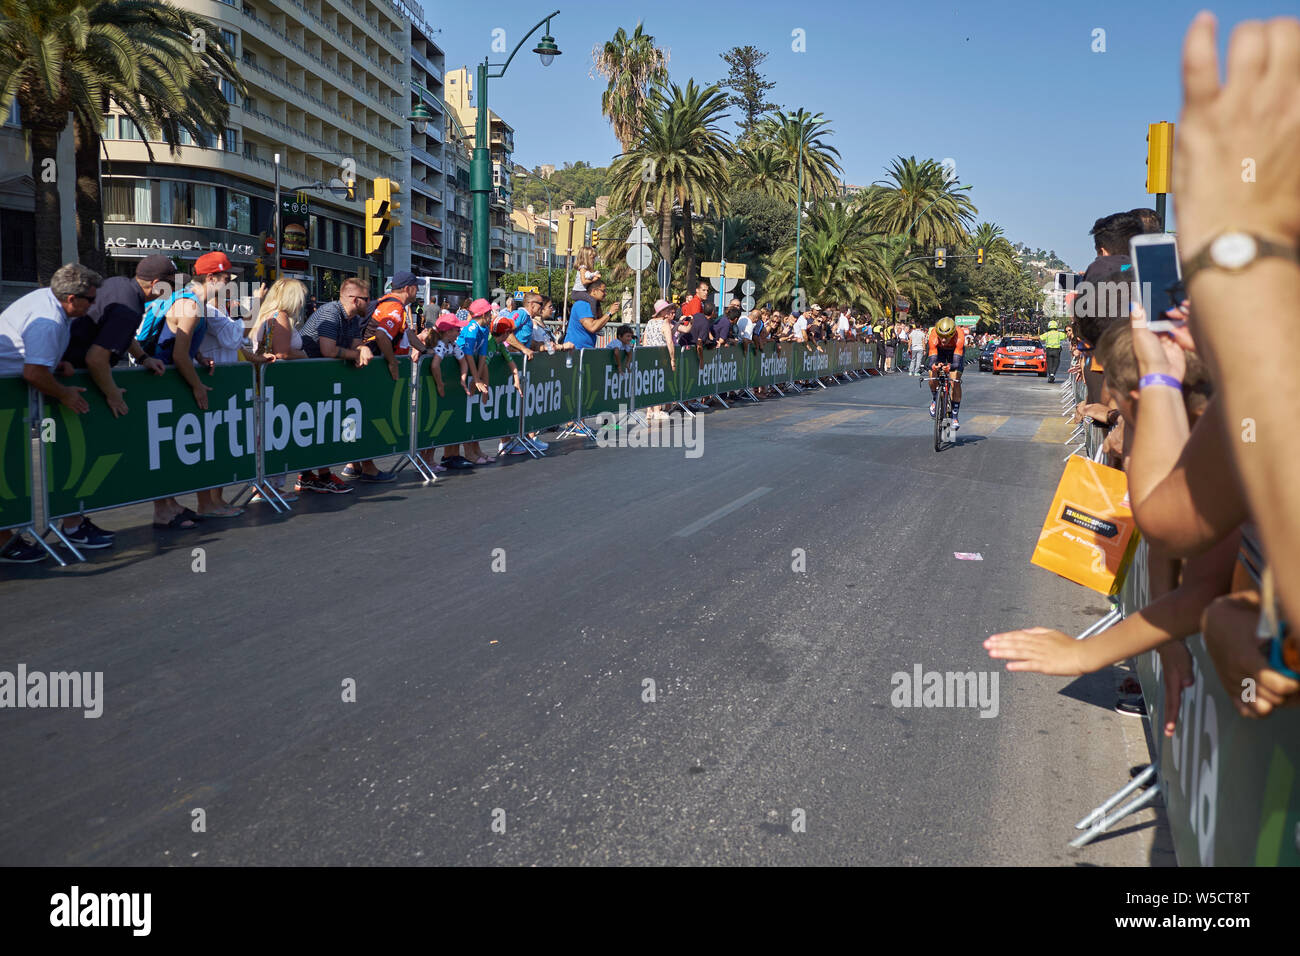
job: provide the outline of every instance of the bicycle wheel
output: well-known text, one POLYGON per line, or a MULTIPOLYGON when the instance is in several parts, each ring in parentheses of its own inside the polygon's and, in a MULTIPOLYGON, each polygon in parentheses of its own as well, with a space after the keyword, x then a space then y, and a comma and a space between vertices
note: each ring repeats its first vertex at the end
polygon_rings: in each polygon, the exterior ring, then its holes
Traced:
POLYGON ((935 399, 934 438, 934 448, 936 452, 942 451, 944 424, 948 411, 948 386, 946 376, 941 382, 935 399))

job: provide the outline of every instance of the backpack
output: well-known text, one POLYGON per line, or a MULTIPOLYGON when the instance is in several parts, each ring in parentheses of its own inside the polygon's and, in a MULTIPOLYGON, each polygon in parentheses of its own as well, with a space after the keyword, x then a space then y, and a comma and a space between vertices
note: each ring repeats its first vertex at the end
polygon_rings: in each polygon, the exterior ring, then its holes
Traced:
MULTIPOLYGON (((142 349, 147 356, 152 357, 156 356, 158 340, 162 331, 166 326, 166 316, 174 304, 182 298, 188 298, 198 303, 198 298, 193 291, 187 288, 178 291, 162 299, 151 302, 146 308, 141 325, 136 337, 142 349)), ((194 335, 195 340, 202 340, 206 326, 206 309, 200 309, 200 319, 194 335)))

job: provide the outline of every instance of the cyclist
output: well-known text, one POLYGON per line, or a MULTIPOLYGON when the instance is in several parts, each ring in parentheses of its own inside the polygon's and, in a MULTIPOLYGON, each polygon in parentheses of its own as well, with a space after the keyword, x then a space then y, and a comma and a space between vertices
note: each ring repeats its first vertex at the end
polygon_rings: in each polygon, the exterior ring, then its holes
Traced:
POLYGON ((1054 382, 1056 374, 1059 368, 1061 349, 1067 338, 1066 334, 1058 330, 1057 322, 1053 320, 1048 322, 1048 330, 1040 337, 1045 349, 1049 382, 1054 382))
POLYGON ((954 430, 959 429, 958 414, 961 398, 961 374, 964 367, 965 333, 963 328, 958 327, 953 319, 945 316, 941 318, 931 330, 928 339, 927 362, 931 372, 929 384, 932 396, 929 412, 932 418, 936 415, 935 399, 938 388, 938 376, 941 368, 952 380, 952 426, 954 430))

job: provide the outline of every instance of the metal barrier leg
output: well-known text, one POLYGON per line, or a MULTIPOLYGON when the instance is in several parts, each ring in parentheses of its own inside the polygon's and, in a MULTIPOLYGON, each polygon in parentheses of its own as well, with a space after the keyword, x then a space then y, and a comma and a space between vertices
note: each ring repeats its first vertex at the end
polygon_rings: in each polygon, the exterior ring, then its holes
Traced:
POLYGON ((1117 607, 1113 607, 1110 611, 1083 632, 1076 636, 1076 640, 1084 640, 1104 631, 1113 625, 1123 620, 1123 612, 1117 607))
POLYGON ((1075 825, 1075 829, 1083 830, 1092 826, 1099 820, 1103 820, 1108 812, 1131 794, 1157 775, 1157 768, 1155 764, 1151 764, 1127 784, 1092 811, 1075 825))
POLYGON ((1139 811, 1155 801, 1160 794, 1160 787, 1158 783, 1111 815, 1100 820, 1093 826, 1070 842, 1070 846, 1078 848, 1086 845, 1121 820, 1139 811))

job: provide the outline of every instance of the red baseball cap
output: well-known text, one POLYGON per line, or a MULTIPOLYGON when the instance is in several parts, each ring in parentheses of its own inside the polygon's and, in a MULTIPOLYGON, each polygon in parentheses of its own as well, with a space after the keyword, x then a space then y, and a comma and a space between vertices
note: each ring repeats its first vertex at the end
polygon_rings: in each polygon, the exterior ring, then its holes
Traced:
POLYGON ((492 336, 511 333, 514 331, 514 322, 509 318, 503 316, 497 319, 492 323, 491 330, 492 336))
POLYGON ((224 252, 214 251, 205 254, 199 257, 194 268, 194 275, 202 276, 225 273, 233 273, 233 267, 228 257, 224 252))

